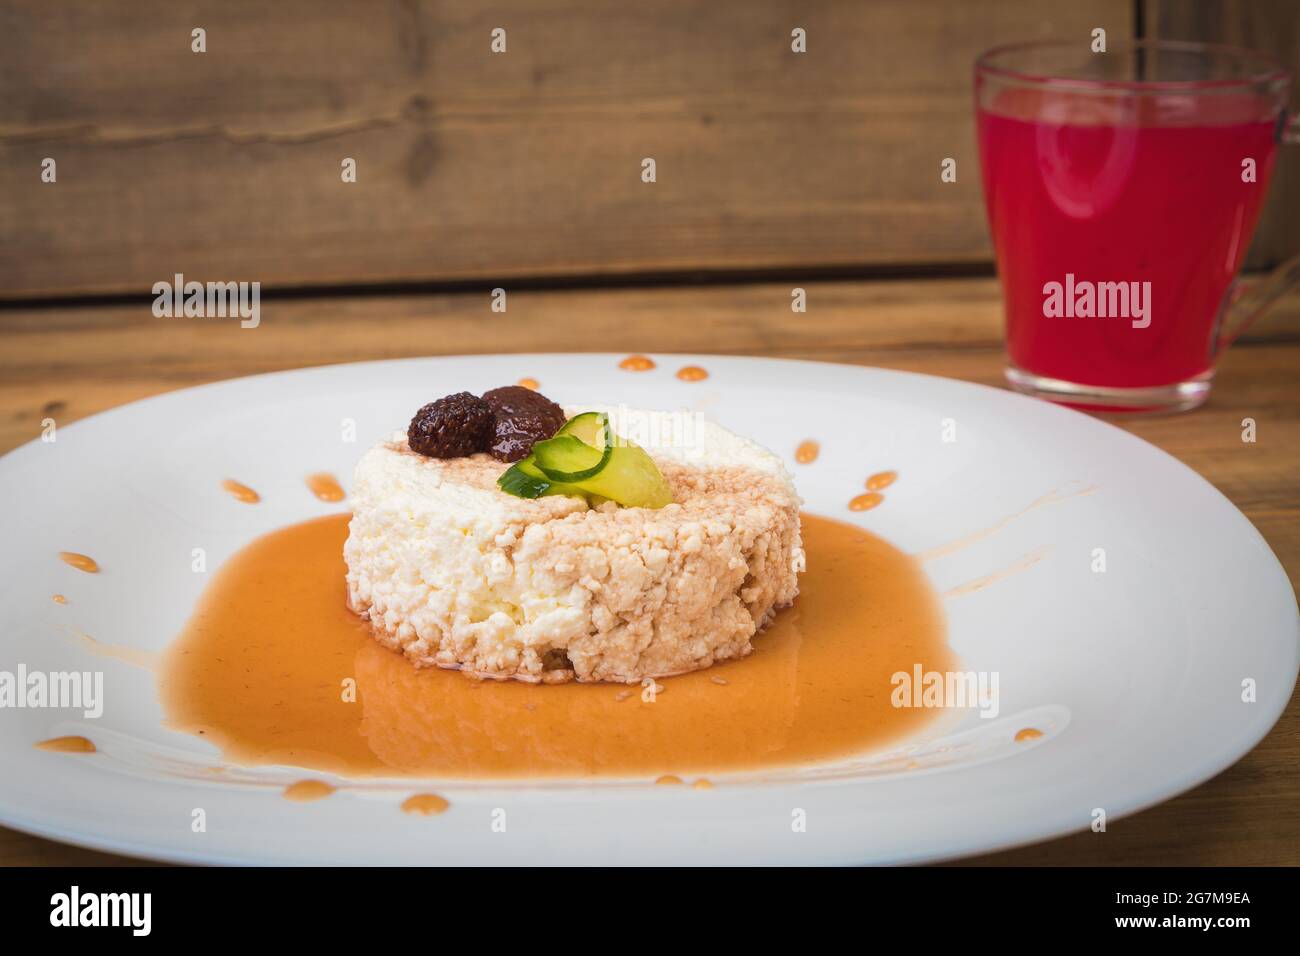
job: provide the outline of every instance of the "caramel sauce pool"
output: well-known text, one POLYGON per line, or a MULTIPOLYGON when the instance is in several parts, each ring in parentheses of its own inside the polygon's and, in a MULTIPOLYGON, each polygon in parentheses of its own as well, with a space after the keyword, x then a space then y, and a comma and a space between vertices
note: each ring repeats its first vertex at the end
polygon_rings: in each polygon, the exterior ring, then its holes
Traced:
POLYGON ((349 515, 333 515, 278 530, 251 543, 219 571, 163 663, 159 685, 169 725, 220 745, 227 759, 242 764, 285 764, 350 775, 412 775, 471 778, 620 776, 645 779, 779 767, 850 756, 910 736, 928 723, 934 711, 890 706, 890 676, 897 671, 954 669, 940 604, 917 563, 879 538, 847 524, 805 514, 802 528, 809 562, 795 606, 781 611, 747 658, 658 682, 666 689, 649 704, 639 690, 619 701, 620 688, 602 684, 537 685, 475 681, 453 671, 416 668, 369 637, 366 624, 345 608, 343 547, 349 515))

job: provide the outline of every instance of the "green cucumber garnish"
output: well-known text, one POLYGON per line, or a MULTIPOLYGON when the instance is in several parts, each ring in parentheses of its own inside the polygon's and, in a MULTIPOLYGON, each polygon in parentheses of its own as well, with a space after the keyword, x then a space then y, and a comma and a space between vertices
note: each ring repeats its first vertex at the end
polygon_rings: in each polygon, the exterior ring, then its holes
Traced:
POLYGON ((598 474, 605 466, 613 449, 608 446, 603 450, 595 448, 572 436, 558 436, 551 439, 539 442, 534 445, 532 456, 537 468, 550 480, 569 483, 579 482, 598 474))
POLYGON ((651 457, 639 446, 628 443, 615 447, 605 467, 594 476, 580 483, 580 487, 589 495, 596 495, 613 500, 624 506, 658 509, 673 502, 672 495, 662 475, 651 457))
POLYGON ((607 414, 591 412, 572 417, 553 438, 537 442, 528 456, 513 465, 497 481, 504 492, 523 498, 534 498, 544 495, 579 495, 594 503, 608 499, 627 507, 660 508, 672 502, 671 492, 653 460, 643 449, 622 439, 616 441, 607 414))
POLYGON ((548 478, 554 481, 569 483, 579 482, 597 475, 608 463, 614 444, 614 438, 608 414, 592 412, 578 415, 566 422, 553 438, 535 443, 531 456, 539 470, 548 478))
POLYGON ((544 495, 582 495, 581 490, 565 483, 554 481, 541 472, 537 466, 532 454, 515 463, 498 478, 498 486, 507 493, 524 498, 534 498, 544 495))
POLYGON ((498 485, 503 491, 514 496, 527 499, 534 499, 544 494, 552 487, 551 483, 544 478, 538 478, 529 474, 520 467, 521 463, 517 462, 504 472, 498 479, 498 485))
POLYGON ((613 436, 608 414, 603 413, 589 412, 577 415, 567 421, 556 433, 556 437, 570 435, 595 448, 602 449, 613 444, 613 436))

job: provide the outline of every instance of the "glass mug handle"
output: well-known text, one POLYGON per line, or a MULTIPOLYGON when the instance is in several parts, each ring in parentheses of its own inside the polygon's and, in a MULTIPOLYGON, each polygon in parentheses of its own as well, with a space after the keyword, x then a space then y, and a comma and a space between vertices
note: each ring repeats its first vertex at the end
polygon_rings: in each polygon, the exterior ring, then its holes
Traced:
MULTIPOLYGON (((1234 281, 1226 298, 1215 349, 1220 351, 1226 348, 1288 290, 1300 282, 1300 253, 1278 265, 1265 277, 1246 283, 1238 279, 1234 281)), ((1279 142, 1284 145, 1300 145, 1300 111, 1283 117, 1279 127, 1279 142)))

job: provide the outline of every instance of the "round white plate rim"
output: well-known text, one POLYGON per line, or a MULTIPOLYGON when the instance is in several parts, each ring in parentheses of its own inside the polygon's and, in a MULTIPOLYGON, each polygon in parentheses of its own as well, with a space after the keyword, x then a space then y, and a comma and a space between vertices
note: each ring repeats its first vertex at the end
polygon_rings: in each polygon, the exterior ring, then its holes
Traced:
MULTIPOLYGON (((827 367, 886 378, 907 378, 926 384, 977 390, 993 400, 1031 404, 1051 415, 1063 415, 1079 427, 1097 427, 1149 451, 1153 450, 1210 490, 1259 541, 1273 562, 1273 572, 1285 578, 1285 572, 1257 530, 1216 488, 1174 457, 1105 421, 987 386, 909 372, 823 362, 720 355, 682 354, 673 357, 721 368, 733 364, 776 363, 784 367, 803 366, 825 371, 827 367)), ((619 356, 606 353, 536 353, 512 355, 440 356, 339 364, 273 372, 212 383, 149 397, 93 415, 65 427, 69 429, 87 429, 106 416, 180 394, 216 389, 254 380, 334 372, 360 371, 398 364, 505 359, 525 363, 531 360, 616 361, 619 356)), ((137 841, 118 841, 91 830, 48 826, 35 819, 12 815, 7 807, 0 810, 0 822, 24 831, 106 850, 180 862, 248 862, 247 856, 224 856, 219 853, 188 853, 163 844, 151 846, 137 841)), ((1288 702, 1284 697, 1275 709, 1262 715, 1255 725, 1264 729, 1244 746, 1229 747, 1154 793, 1134 794, 1128 802, 1115 806, 1110 818, 1116 819, 1139 811, 1181 793, 1220 773, 1252 748, 1269 731, 1288 702)), ((1018 835, 991 842, 986 834, 970 838, 968 847, 952 846, 946 851, 901 858, 895 862, 920 862, 1030 843, 1082 829, 1077 820, 1070 823, 1044 818, 1038 826, 1023 826, 1018 835)), ((1292 686, 1300 663, 1300 644, 1293 643, 1289 670, 1292 686)), ((852 782, 810 779, 800 785, 811 787, 853 786, 852 782)), ((0 469, 33 444, 35 440, 0 458, 0 469)), ((268 856, 267 861, 294 862, 268 856)))

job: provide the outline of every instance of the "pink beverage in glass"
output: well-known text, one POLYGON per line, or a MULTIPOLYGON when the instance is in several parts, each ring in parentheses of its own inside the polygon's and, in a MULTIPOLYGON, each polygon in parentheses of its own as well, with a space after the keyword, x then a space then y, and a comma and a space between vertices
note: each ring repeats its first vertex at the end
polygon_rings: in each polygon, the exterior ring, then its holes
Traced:
MULTIPOLYGON (((1283 96, 1270 86, 1260 91, 1248 83, 1204 88, 1194 81, 1024 80, 979 71, 999 53, 994 50, 977 69, 977 126, 986 202, 1005 305, 1009 381, 1019 390, 1080 406, 1127 410, 1189 407, 1205 400, 1235 284, 1262 208, 1277 151, 1283 96)), ((1162 59, 1150 53, 1141 67, 1123 53, 1091 54, 1084 67, 1128 74, 1156 71, 1162 59)), ((1205 68, 1202 55, 1182 51, 1180 63, 1165 57, 1165 70, 1205 68)), ((1029 45, 1038 52, 1037 69, 1055 52, 1049 45, 1029 45)))

